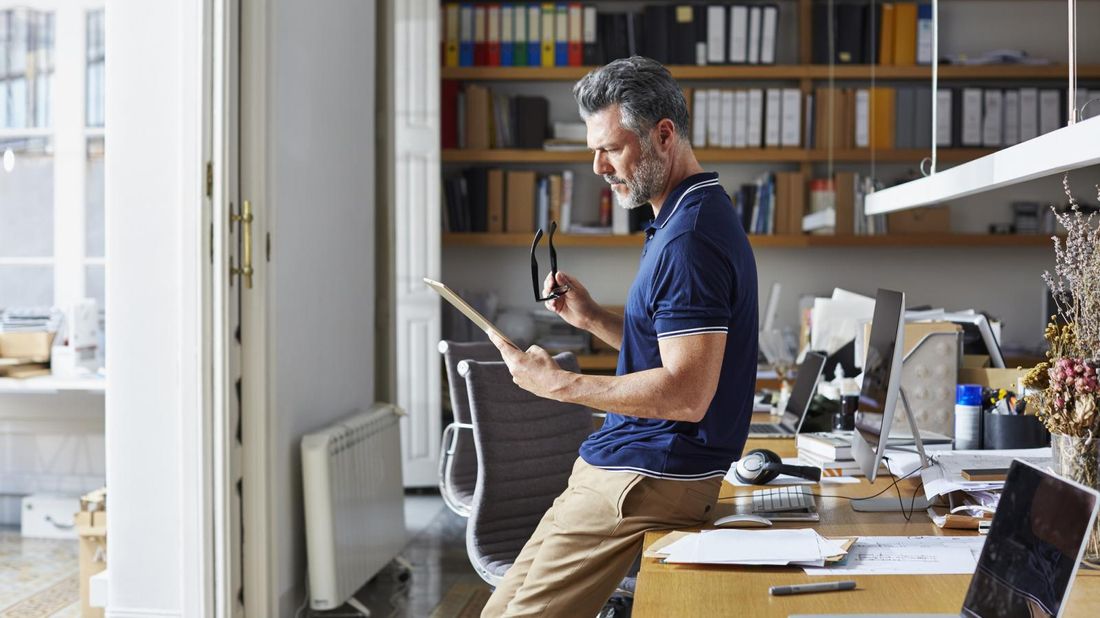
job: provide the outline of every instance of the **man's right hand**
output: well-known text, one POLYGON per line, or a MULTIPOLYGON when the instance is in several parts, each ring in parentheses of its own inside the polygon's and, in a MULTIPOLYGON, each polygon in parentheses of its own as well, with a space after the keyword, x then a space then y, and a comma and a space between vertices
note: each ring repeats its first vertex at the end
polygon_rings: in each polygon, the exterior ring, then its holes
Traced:
POLYGON ((564 273, 559 271, 555 282, 552 274, 548 275, 545 280, 542 295, 547 296, 553 288, 568 286, 568 292, 557 298, 544 302, 547 308, 557 314, 565 321, 575 327, 585 330, 590 330, 589 324, 601 307, 591 298, 587 289, 574 278, 564 273))

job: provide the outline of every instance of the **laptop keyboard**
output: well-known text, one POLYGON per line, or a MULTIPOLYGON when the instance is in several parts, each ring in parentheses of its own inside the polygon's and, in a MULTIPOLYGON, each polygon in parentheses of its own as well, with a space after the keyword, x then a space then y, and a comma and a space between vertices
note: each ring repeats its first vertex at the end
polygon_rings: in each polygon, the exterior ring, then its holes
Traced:
POLYGON ((753 491, 752 495, 753 503, 753 511, 758 513, 765 512, 810 511, 816 510, 816 504, 807 487, 801 486, 786 486, 753 491))
POLYGON ((777 424, 765 423, 755 423, 750 425, 750 433, 759 434, 786 434, 787 432, 783 430, 781 426, 777 424))

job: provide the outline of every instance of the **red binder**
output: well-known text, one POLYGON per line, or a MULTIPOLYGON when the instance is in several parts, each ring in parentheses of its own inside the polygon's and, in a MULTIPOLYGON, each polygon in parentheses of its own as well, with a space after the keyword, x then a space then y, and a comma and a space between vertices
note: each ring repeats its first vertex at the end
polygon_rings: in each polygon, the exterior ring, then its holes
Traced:
POLYGON ((568 62, 569 66, 581 66, 583 63, 583 6, 579 3, 575 2, 568 5, 568 62))

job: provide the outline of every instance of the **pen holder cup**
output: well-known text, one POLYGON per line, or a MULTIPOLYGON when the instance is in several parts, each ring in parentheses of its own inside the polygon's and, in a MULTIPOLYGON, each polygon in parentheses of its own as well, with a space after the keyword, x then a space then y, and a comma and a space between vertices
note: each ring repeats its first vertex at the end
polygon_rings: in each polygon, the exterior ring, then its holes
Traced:
POLYGON ((1050 445, 1050 434, 1036 416, 1028 415, 1018 415, 990 414, 986 413, 984 417, 984 448, 989 449, 1013 449, 1046 447, 1050 445))

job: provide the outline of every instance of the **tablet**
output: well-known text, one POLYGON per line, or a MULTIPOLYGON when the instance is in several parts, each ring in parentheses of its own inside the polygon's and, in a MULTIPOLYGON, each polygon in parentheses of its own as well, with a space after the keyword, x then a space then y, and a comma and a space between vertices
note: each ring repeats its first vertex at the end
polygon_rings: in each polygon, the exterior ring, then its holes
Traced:
POLYGON ((498 328, 480 313, 444 284, 424 277, 423 281, 485 332, 494 334, 516 349, 520 348, 513 342, 498 328))

